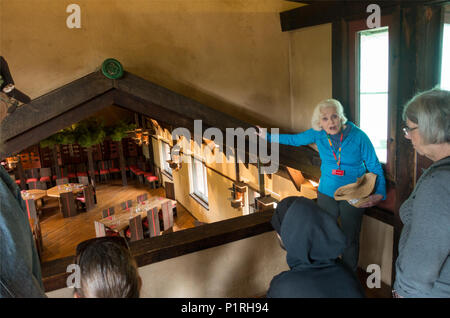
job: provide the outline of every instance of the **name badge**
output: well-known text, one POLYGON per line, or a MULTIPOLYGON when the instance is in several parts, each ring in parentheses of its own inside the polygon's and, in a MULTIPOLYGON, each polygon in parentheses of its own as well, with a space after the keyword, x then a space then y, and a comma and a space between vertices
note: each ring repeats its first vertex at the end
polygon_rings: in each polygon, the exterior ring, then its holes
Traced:
POLYGON ((334 169, 333 168, 332 173, 333 175, 342 176, 344 175, 344 170, 334 169))

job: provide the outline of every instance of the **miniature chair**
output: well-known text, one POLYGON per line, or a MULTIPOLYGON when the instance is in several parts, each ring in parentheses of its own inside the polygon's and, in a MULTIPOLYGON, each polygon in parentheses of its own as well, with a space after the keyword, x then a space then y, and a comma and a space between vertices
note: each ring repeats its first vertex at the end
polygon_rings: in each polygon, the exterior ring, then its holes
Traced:
POLYGON ((105 209, 102 211, 102 218, 105 218, 114 214, 115 214, 115 210, 114 207, 109 207, 111 208, 105 209))
POLYGON ((159 218, 158 209, 159 208, 155 207, 152 209, 147 211, 147 217, 145 221, 144 219, 143 225, 146 230, 144 234, 149 237, 153 237, 161 235, 160 230, 160 225, 159 218))
POLYGON ((61 211, 64 218, 76 216, 77 214, 77 208, 75 198, 73 193, 71 192, 67 192, 65 193, 61 193, 60 195, 59 202, 61 211))
POLYGON ((147 193, 137 196, 137 201, 138 203, 148 200, 148 194, 147 193))
POLYGON ((122 209, 123 210, 127 209, 131 207, 132 207, 132 200, 130 200, 120 203, 120 205, 122 209))
POLYGON ((126 236, 131 240, 129 241, 135 241, 139 240, 144 239, 143 229, 142 224, 142 219, 141 215, 137 215, 129 220, 129 228, 126 232, 126 236))

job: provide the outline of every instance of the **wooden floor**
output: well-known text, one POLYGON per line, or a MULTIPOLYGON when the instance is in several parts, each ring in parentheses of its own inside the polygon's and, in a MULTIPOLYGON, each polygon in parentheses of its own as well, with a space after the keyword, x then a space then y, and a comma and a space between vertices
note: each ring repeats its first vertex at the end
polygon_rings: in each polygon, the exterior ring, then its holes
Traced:
MULTIPOLYGON (((112 206, 117 206, 121 202, 131 199, 135 200, 138 195, 146 193, 153 196, 165 196, 164 188, 150 189, 148 185, 144 185, 140 184, 136 181, 129 181, 129 185, 125 187, 122 186, 121 180, 114 180, 106 184, 96 184, 97 206, 89 212, 81 213, 74 217, 68 218, 63 218, 59 208, 57 199, 47 197, 42 208, 41 223, 41 229, 43 241, 43 245, 42 262, 46 262, 51 260, 74 255, 76 246, 83 241, 95 237, 94 221, 101 219, 102 210, 112 206)), ((194 227, 194 217, 180 205, 177 205, 177 217, 174 218, 174 225, 173 230, 177 231, 189 228, 194 227)))

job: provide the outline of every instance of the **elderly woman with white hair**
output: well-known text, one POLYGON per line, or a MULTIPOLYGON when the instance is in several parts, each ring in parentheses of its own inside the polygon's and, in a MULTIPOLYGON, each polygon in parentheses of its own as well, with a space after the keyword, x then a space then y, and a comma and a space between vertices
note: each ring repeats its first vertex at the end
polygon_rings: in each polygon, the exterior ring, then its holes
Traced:
POLYGON ((399 214, 404 225, 401 234, 398 249, 399 253, 396 263, 396 278, 394 284, 394 297, 434 297, 450 298, 450 147, 450 91, 434 89, 419 94, 410 100, 404 108, 403 117, 406 123, 404 130, 406 138, 410 140, 416 152, 432 160, 433 164, 422 174, 409 198, 402 204, 399 214))
MULTIPOLYGON (((373 206, 377 204, 386 197, 386 184, 383 171, 370 140, 364 132, 346 118, 341 103, 334 99, 327 99, 317 104, 312 117, 312 128, 301 133, 295 134, 278 134, 279 143, 294 146, 301 146, 316 143, 321 160, 321 175, 318 190, 318 198, 317 202, 320 207, 333 216, 336 220, 340 217, 340 223, 349 245, 345 250, 342 256, 343 261, 353 270, 357 270, 359 254, 359 239, 363 214, 365 208, 373 206), (357 182, 357 178, 364 175, 368 171, 377 175, 374 193, 369 198, 366 203, 357 208, 351 205, 346 201, 335 201, 334 196, 335 191, 340 187, 357 182)), ((272 135, 268 133, 266 137, 270 142, 272 135)), ((262 136, 262 130, 259 126, 258 135, 262 136)))

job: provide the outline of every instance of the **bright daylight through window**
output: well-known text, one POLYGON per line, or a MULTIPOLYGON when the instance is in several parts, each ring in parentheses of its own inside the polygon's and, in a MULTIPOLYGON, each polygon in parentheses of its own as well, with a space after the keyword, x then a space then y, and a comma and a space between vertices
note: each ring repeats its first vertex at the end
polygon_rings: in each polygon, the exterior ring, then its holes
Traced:
POLYGON ((389 68, 389 46, 388 27, 359 31, 359 127, 367 134, 375 148, 376 153, 380 162, 385 163, 387 159, 388 107, 388 90, 389 68))
POLYGON ((442 54, 441 75, 441 88, 446 90, 450 90, 450 23, 445 23, 444 25, 443 42, 442 54))
POLYGON ((199 160, 195 158, 194 157, 192 161, 193 185, 193 193, 206 203, 208 203, 208 192, 207 177, 206 168, 202 161, 199 160))

